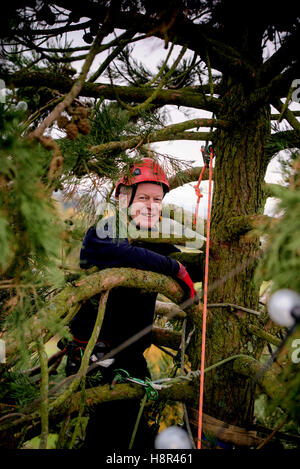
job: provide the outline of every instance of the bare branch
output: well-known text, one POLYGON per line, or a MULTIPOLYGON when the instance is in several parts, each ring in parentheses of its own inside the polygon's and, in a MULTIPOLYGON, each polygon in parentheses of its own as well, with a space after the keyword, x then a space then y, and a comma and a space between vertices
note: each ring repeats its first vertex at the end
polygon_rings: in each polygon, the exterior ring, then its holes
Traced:
POLYGON ((176 331, 171 330, 169 329, 161 328, 154 326, 152 330, 152 343, 155 345, 159 345, 168 347, 172 349, 176 350, 179 348, 181 340, 181 333, 176 331))
MULTIPOLYGON (((173 176, 169 178, 170 190, 171 190, 180 186, 186 183, 192 182, 198 180, 200 174, 202 170, 202 167, 193 167, 179 172, 173 176)), ((208 171, 207 169, 204 173, 202 181, 203 180, 208 180, 208 171)))
POLYGON ((299 28, 291 35, 287 36, 283 44, 268 60, 264 62, 259 72, 260 80, 266 82, 271 79, 281 75, 279 74, 296 59, 298 61, 299 53, 299 39, 300 41, 299 32, 299 28))
MULTIPOLYGON (((154 132, 149 133, 147 136, 147 142, 153 142, 183 139, 185 138, 185 130, 193 128, 216 126, 222 128, 226 128, 227 124, 225 121, 212 119, 193 119, 177 124, 172 124, 164 128, 154 132)), ((101 154, 107 151, 121 150, 123 151, 127 149, 136 147, 142 141, 146 138, 142 136, 128 136, 127 140, 110 142, 92 147, 89 147, 89 151, 95 154, 101 154)), ((187 134, 188 139, 203 140, 211 139, 212 135, 208 132, 191 132, 187 134)))
POLYGON ((111 29, 111 25, 109 23, 109 18, 107 18, 107 22, 103 26, 103 28, 99 31, 89 52, 87 56, 78 79, 74 83, 71 89, 63 101, 56 106, 50 114, 44 120, 28 137, 31 138, 35 138, 39 139, 43 134, 46 129, 56 120, 66 107, 70 105, 74 99, 78 96, 86 78, 88 72, 92 64, 95 57, 99 52, 99 48, 104 37, 109 33, 111 29))
POLYGON ((168 302, 156 301, 155 314, 161 316, 166 316, 167 318, 170 316, 173 318, 184 318, 186 317, 186 313, 177 305, 171 302, 168 302))
POLYGON ((272 103, 275 108, 281 112, 283 116, 297 133, 300 135, 300 123, 295 116, 292 111, 289 110, 287 106, 284 110, 284 104, 279 100, 281 99, 273 99, 272 103))
MULTIPOLYGON (((271 114, 271 120, 278 121, 278 120, 281 115, 282 114, 271 114)), ((300 115, 300 111, 292 110, 290 110, 295 117, 299 117, 300 115)))

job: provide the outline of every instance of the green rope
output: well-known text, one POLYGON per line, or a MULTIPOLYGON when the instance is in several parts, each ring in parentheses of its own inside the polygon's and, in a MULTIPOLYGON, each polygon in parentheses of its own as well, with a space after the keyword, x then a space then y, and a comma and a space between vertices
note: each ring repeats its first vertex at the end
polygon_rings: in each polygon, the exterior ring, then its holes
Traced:
POLYGON ((141 402, 140 407, 136 421, 134 427, 129 445, 129 449, 132 449, 141 418, 147 399, 154 400, 158 400, 158 392, 153 386, 151 381, 148 377, 144 380, 137 378, 131 377, 127 371, 123 369, 115 369, 115 375, 113 381, 111 385, 111 390, 116 383, 133 382, 133 383, 141 385, 145 387, 145 394, 141 402))
MULTIPOLYGON (((187 375, 188 376, 180 376, 173 378, 166 378, 158 380, 152 382, 148 377, 144 380, 137 378, 131 377, 127 371, 123 369, 115 369, 115 375, 113 381, 111 385, 111 390, 116 383, 132 382, 136 384, 139 384, 145 387, 145 394, 141 402, 140 407, 136 421, 134 427, 129 445, 129 449, 132 449, 141 418, 146 402, 148 398, 152 400, 158 400, 158 391, 152 386, 159 383, 168 382, 168 385, 163 385, 160 387, 169 387, 169 385, 173 384, 180 381, 182 379, 188 380, 193 379, 187 375)), ((225 364, 234 359, 248 356, 244 354, 237 354, 222 360, 204 369, 204 373, 209 371, 225 364)), ((199 370, 188 373, 191 376, 196 376, 199 370)))
POLYGON ((221 361, 214 364, 206 368, 204 371, 205 372, 211 371, 212 369, 217 368, 217 367, 222 365, 234 359, 241 358, 245 358, 245 357, 249 358, 249 356, 244 354, 236 354, 238 355, 234 355, 222 360, 221 361))

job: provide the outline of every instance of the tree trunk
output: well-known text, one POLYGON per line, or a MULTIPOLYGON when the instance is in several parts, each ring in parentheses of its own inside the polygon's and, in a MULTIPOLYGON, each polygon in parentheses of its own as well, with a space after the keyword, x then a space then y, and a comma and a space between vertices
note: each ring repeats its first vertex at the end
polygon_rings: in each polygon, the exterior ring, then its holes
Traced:
MULTIPOLYGON (((263 213, 265 199, 263 191, 263 185, 267 162, 264 152, 264 143, 270 132, 268 106, 249 107, 249 98, 240 84, 231 87, 223 98, 224 104, 220 118, 230 120, 232 124, 229 130, 218 130, 214 144, 216 151, 214 175, 214 191, 212 205, 211 240, 208 293, 208 303, 233 303, 257 310, 259 298, 259 286, 254 280, 254 274, 258 259, 260 242, 258 237, 241 235, 239 228, 239 221, 243 222, 243 229, 245 217, 263 213)), ((207 373, 204 379, 204 412, 230 424, 245 426, 252 421, 254 398, 250 380, 233 372, 233 364, 230 362, 207 373)), ((240 311, 230 311, 230 308, 216 308, 208 310, 207 323, 205 368, 223 359, 239 353, 246 354, 256 358, 260 355, 264 342, 259 338, 249 334, 247 328, 248 324, 261 325, 259 317, 240 311)), ((201 351, 201 334, 195 334, 189 352, 193 369, 200 369, 201 351)))

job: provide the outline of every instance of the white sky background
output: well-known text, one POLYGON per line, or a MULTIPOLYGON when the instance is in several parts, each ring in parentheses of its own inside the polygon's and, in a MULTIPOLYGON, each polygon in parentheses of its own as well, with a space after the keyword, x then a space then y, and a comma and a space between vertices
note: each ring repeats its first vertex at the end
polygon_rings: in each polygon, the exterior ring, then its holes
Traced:
MULTIPOLYGON (((151 148, 162 154, 167 154, 175 158, 182 159, 188 161, 193 161, 193 166, 203 166, 203 161, 200 149, 205 142, 197 141, 175 140, 177 141, 152 143, 151 148)), ((166 57, 168 50, 164 49, 164 44, 162 40, 152 37, 133 44, 134 48, 133 58, 143 63, 146 68, 151 70, 153 73, 157 73, 157 64, 166 57)), ((173 203, 189 210, 194 211, 196 204, 196 199, 195 191, 193 187, 194 183, 188 183, 181 187, 173 190, 165 196, 164 203, 173 203)), ((195 109, 172 106, 165 106, 168 111, 168 124, 172 124, 195 118, 211 117, 211 113, 199 109, 195 109)), ((282 178, 281 165, 279 159, 288 157, 288 153, 281 152, 279 155, 273 158, 268 167, 265 179, 266 182, 279 183, 283 183, 282 178)), ((208 181, 203 181, 200 188, 203 195, 200 202, 199 211, 199 216, 206 218, 207 206, 207 197, 208 181)), ((82 32, 75 32, 73 33, 68 33, 68 39, 73 41, 72 46, 82 45, 84 42, 82 39, 82 32)), ((90 71, 89 76, 94 73, 107 55, 107 50, 96 57, 90 71)), ((273 215, 276 203, 276 199, 268 198, 265 208, 265 213, 269 215, 273 215)), ((173 62, 177 56, 181 48, 180 46, 175 46, 169 63, 173 62)), ((72 62, 73 67, 80 70, 83 61, 72 62)), ((282 130, 287 127, 287 123, 283 120, 279 127, 282 130)), ((96 81, 103 82, 110 82, 102 76, 96 81)), ((111 35, 103 42, 110 42, 115 36, 111 35)), ((297 107, 293 102, 292 109, 299 109, 299 104, 297 107)), ((185 57, 192 53, 187 51, 185 57)), ((118 36, 120 31, 115 30, 118 36)), ((87 20, 82 17, 81 21, 87 20)))

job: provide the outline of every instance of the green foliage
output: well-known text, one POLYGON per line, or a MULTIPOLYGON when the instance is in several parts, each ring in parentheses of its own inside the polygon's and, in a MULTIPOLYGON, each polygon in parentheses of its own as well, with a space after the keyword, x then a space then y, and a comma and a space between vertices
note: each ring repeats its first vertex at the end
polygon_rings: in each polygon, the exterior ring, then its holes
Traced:
POLYGON ((114 62, 114 66, 105 74, 114 81, 117 80, 123 79, 125 82, 135 86, 143 85, 150 81, 152 77, 151 71, 147 69, 144 65, 131 57, 132 47, 126 47, 119 56, 117 61, 114 62))
POLYGON ((265 280, 272 280, 272 291, 282 288, 290 288, 300 293, 300 249, 299 245, 300 233, 300 190, 299 181, 295 183, 299 177, 299 159, 298 157, 296 168, 292 177, 294 182, 287 187, 272 186, 273 196, 279 198, 278 211, 281 215, 277 223, 273 223, 272 228, 266 228, 266 233, 268 237, 266 252, 259 269, 259 275, 265 280))
MULTIPOLYGON (((111 104, 99 103, 93 108, 90 118, 91 130, 88 135, 79 135, 76 140, 71 140, 64 138, 59 140, 59 144, 62 150, 64 157, 64 177, 63 182, 66 182, 69 177, 76 175, 79 179, 91 174, 96 173, 98 177, 103 178, 107 181, 115 180, 119 177, 120 169, 132 161, 132 157, 128 156, 125 151, 116 150, 108 150, 99 156, 91 153, 88 148, 94 146, 124 139, 129 135, 135 135, 140 133, 142 124, 138 125, 131 120, 128 112, 115 103, 111 104)), ((148 124, 148 128, 153 128, 153 124, 148 124)))
POLYGON ((16 405, 21 408, 29 403, 33 400, 39 398, 39 388, 31 382, 28 376, 22 373, 14 371, 6 374, 8 375, 2 377, 2 381, 5 377, 5 386, 0 386, 0 396, 1 402, 12 402, 16 405))
MULTIPOLYGON (((115 82, 121 80, 128 84, 136 86, 148 86, 148 84, 158 84, 160 80, 168 73, 172 65, 172 59, 170 63, 164 63, 166 60, 161 60, 156 67, 157 71, 157 75, 155 77, 153 74, 143 63, 133 58, 132 53, 132 47, 127 47, 119 54, 118 58, 106 74, 111 79, 115 82)), ((176 89, 176 88, 189 86, 194 84, 200 71, 200 69, 195 62, 195 55, 193 59, 183 59, 174 72, 171 79, 166 84, 166 88, 176 89)))
MULTIPOLYGON (((300 170, 300 157, 298 152, 293 157, 289 163, 285 163, 283 168, 285 175, 287 186, 272 186, 273 196, 279 198, 278 209, 278 220, 265 228, 261 234, 266 235, 266 246, 265 253, 261 261, 256 275, 261 280, 271 280, 271 292, 284 288, 288 288, 300 293, 300 246, 299 242, 300 236, 300 186, 299 182, 300 170)), ((263 424, 269 427, 278 425, 283 418, 283 409, 288 417, 286 429, 300 434, 298 424, 300 416, 299 408, 300 382, 299 365, 288 362, 284 367, 278 378, 285 385, 286 391, 285 395, 279 399, 268 400, 261 398, 257 401, 256 410, 258 417, 263 424)))
MULTIPOLYGON (((261 394, 255 401, 254 412, 257 426, 259 425, 269 429, 274 429, 285 419, 286 415, 280 407, 281 402, 275 402, 274 400, 270 400, 266 395, 261 394)), ((280 433, 285 433, 289 435, 300 435, 299 417, 291 416, 291 420, 288 419, 284 425, 280 429, 280 433)), ((280 438, 280 434, 275 434, 275 440, 283 445, 283 449, 299 449, 299 444, 291 439, 287 438, 280 438)), ((295 407, 300 405, 295 401, 295 407)), ((296 390, 299 396, 299 387, 296 390)), ((274 442, 273 438, 270 442, 274 442)))
MULTIPOLYGON (((45 185, 51 155, 37 143, 24 137, 24 113, 8 105, 0 105, 0 183, 1 187, 0 196, 0 295, 1 317, 0 330, 7 332, 19 347, 18 356, 9 358, 21 369, 31 365, 31 355, 33 349, 29 347, 25 338, 28 331, 28 319, 34 315, 38 316, 38 311, 43 307, 50 291, 61 288, 65 282, 64 274, 60 267, 61 234, 63 227, 51 196, 51 191, 45 185)), ((44 327, 53 333, 65 334, 65 329, 54 313, 44 320, 44 327)))
MULTIPOLYGON (((28 441, 27 441, 23 444, 21 449, 27 449, 31 450, 35 449, 39 449, 40 441, 40 437, 34 437, 34 438, 28 441)), ((51 433, 48 435, 47 444, 47 449, 56 449, 57 447, 58 435, 56 434, 51 433)))
POLYGON ((31 271, 33 276, 33 268, 36 271, 43 270, 43 275, 46 280, 49 274, 52 281, 51 268, 55 268, 54 260, 58 258, 59 251, 57 242, 61 227, 50 198, 49 194, 42 182, 45 177, 50 156, 39 144, 22 138, 23 127, 18 115, 7 111, 1 106, 2 120, 3 124, 0 129, 1 146, 0 153, 1 167, 0 174, 2 190, 0 197, 0 231, 1 235, 0 262, 2 274, 7 273, 11 276, 23 276, 24 268, 31 271))

